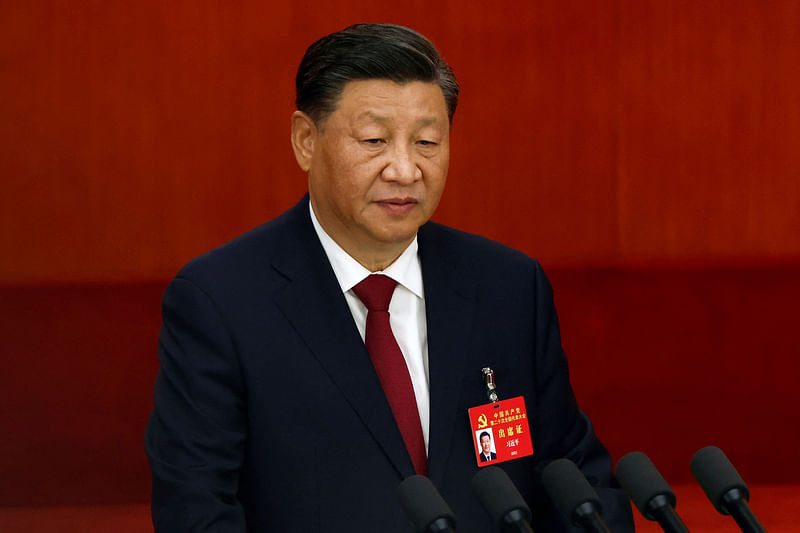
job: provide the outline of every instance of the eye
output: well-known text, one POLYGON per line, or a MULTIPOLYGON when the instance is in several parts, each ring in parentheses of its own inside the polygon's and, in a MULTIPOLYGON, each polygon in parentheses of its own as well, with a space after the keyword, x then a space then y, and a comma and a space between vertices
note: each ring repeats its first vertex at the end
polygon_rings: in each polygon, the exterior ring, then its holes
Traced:
POLYGON ((423 146, 435 146, 438 144, 437 143, 432 141, 426 140, 419 140, 418 143, 419 144, 423 146))
POLYGON ((372 145, 376 145, 380 144, 384 142, 383 139, 377 138, 374 138, 370 139, 365 139, 361 142, 372 145))

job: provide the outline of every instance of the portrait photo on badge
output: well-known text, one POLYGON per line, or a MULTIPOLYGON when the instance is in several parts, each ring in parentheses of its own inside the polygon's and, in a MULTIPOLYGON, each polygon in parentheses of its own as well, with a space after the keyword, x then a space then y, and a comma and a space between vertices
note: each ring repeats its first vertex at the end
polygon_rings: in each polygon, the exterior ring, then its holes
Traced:
POLYGON ((498 459, 497 458, 493 432, 491 428, 487 428, 476 431, 475 434, 478 455, 481 462, 487 462, 498 459))

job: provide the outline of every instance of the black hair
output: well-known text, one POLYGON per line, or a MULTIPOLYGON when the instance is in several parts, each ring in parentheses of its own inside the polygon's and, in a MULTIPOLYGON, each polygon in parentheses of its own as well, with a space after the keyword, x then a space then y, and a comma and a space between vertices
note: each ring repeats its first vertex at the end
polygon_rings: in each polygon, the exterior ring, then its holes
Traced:
POLYGON ((434 45, 425 37, 412 29, 392 24, 360 23, 321 38, 308 48, 299 66, 296 78, 296 105, 299 110, 309 115, 316 124, 321 124, 329 114, 336 110, 341 93, 346 83, 356 80, 385 79, 402 84, 414 81, 437 82, 443 93, 451 122, 456 109, 459 92, 459 85, 451 68, 443 61, 434 45))
POLYGON ((483 431, 479 436, 479 441, 481 440, 483 436, 488 436, 491 442, 491 437, 489 433, 487 431, 483 431))

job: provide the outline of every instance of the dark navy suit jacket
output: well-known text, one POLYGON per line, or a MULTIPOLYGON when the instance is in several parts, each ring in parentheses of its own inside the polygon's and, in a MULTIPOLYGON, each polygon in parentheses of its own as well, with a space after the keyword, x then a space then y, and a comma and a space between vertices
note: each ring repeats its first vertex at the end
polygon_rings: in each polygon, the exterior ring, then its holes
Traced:
MULTIPOLYGON (((152 511, 156 532, 411 532, 411 526, 396 500, 397 485, 414 470, 387 401, 331 267, 311 225, 307 197, 287 213, 188 263, 170 284, 163 298, 163 323, 159 346, 160 369, 155 386, 155 405, 147 428, 146 447, 153 477, 152 511)), ((540 486, 539 474, 549 461, 565 456, 576 462, 599 491, 613 532, 633 531, 629 503, 613 485, 609 455, 595 437, 588 419, 578 410, 569 381, 550 286, 537 261, 507 247, 430 222, 418 234, 427 316, 430 402, 429 476, 458 517, 460 533, 493 531, 468 485, 478 468, 466 409, 488 402, 480 368, 493 367, 501 399, 524 395, 534 442, 535 455, 501 464, 532 508, 536 531, 557 531, 566 529, 540 486)))

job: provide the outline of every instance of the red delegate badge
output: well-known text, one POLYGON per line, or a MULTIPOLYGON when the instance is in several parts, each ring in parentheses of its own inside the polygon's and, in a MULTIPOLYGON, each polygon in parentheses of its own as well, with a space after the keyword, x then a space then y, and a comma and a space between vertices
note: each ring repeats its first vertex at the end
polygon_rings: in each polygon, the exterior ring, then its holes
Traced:
POLYGON ((478 406, 468 409, 478 467, 482 467, 531 455, 533 454, 532 436, 529 429, 527 414, 523 395, 502 401, 478 406))

